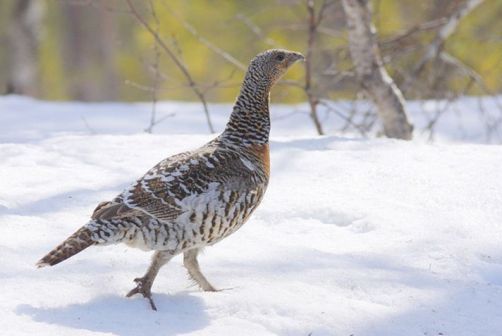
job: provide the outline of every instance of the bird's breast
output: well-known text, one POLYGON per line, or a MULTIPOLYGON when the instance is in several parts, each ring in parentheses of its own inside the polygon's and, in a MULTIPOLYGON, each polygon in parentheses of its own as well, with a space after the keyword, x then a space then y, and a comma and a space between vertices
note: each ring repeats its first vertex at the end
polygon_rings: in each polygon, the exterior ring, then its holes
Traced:
POLYGON ((270 155, 269 144, 267 143, 265 144, 261 144, 251 145, 250 148, 251 153, 256 157, 258 161, 261 165, 262 166, 266 176, 265 177, 268 181, 268 179, 270 175, 270 155))
POLYGON ((205 202, 200 202, 198 206, 194 207, 179 218, 185 230, 185 236, 188 241, 203 245, 213 244, 234 232, 243 225, 262 200, 266 186, 264 183, 251 189, 241 191, 221 188, 216 192, 203 196, 205 202))

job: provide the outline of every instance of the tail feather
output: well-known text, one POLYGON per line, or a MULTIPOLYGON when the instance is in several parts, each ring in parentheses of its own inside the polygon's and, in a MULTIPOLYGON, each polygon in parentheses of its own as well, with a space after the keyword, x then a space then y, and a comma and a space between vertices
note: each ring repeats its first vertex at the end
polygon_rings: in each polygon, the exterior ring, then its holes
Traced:
POLYGON ((97 243, 91 238, 91 232, 87 227, 82 227, 77 231, 69 237, 62 243, 55 248, 45 256, 37 262, 36 266, 40 268, 42 267, 55 265, 80 252, 86 248, 97 243))

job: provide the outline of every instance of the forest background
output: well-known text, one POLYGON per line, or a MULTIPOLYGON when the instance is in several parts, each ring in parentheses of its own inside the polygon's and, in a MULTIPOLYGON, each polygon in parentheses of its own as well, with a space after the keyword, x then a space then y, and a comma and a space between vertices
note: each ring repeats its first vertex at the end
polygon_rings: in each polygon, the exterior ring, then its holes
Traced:
MULTIPOLYGON (((151 99, 151 93, 144 88, 153 86, 156 62, 160 73, 158 96, 162 99, 193 100, 193 94, 182 85, 183 81, 179 72, 170 59, 159 53, 152 35, 141 26, 130 13, 125 1, 115 0, 91 1, 82 0, 52 1, 37 0, 31 18, 37 25, 36 79, 30 93, 40 99, 93 101, 114 100, 134 101, 151 99)), ((196 82, 208 87, 207 95, 210 101, 221 102, 233 101, 244 70, 211 49, 210 44, 244 65, 258 52, 265 49, 280 47, 306 52, 308 37, 308 9, 305 1, 286 0, 272 1, 181 0, 169 1, 155 0, 151 2, 135 0, 134 5, 187 65, 196 82)), ((376 0, 372 2, 373 20, 378 32, 379 43, 386 68, 400 87, 407 80, 406 76, 419 60, 423 52, 447 18, 463 1, 455 0, 376 0)), ((480 76, 484 86, 471 85, 463 94, 476 95, 501 92, 502 85, 502 1, 487 0, 463 19, 444 45, 444 51, 480 76)), ((316 42, 312 58, 318 89, 329 92, 331 98, 352 98, 357 91, 354 84, 343 8, 339 0, 331 2, 318 29, 316 42)), ((449 93, 465 89, 470 80, 468 76, 451 69, 451 64, 437 64, 428 66, 415 80, 420 82, 412 92, 407 92, 408 98, 446 98, 449 93), (445 78, 432 89, 433 79, 440 75, 445 78)), ((19 1, 9 0, 0 2, 0 44, 9 46, 9 29, 17 19, 14 13, 19 1)), ((301 88, 292 89, 281 87, 276 94, 274 102, 300 102, 306 99, 301 88)), ((7 90, 12 53, 6 49, 0 55, 0 90, 7 90)), ((288 79, 302 81, 303 70, 299 67, 291 70, 288 79)), ((321 6, 321 1, 316 1, 316 7, 321 6)))
MULTIPOLYGON (((230 102, 234 100, 248 62, 257 52, 272 48, 285 48, 304 52, 308 60, 303 67, 294 67, 273 93, 273 103, 292 103, 309 102, 311 116, 319 134, 323 134, 323 126, 317 115, 319 108, 325 107, 345 121, 345 126, 364 134, 378 119, 373 108, 363 112, 352 109, 341 111, 325 102, 340 100, 357 101, 368 97, 364 89, 364 82, 356 71, 350 49, 351 44, 343 0, 276 0, 272 1, 180 0, 99 0, 8 0, 0 2, 0 44, 6 47, 0 54, 0 92, 21 94, 47 100, 108 101, 148 101, 169 100, 214 102, 230 102)), ((370 6, 372 15, 368 18, 374 25, 381 62, 407 100, 445 100, 451 102, 463 96, 493 96, 495 109, 489 112, 486 122, 487 133, 499 128, 502 120, 502 104, 496 96, 502 88, 502 0, 379 0, 369 1, 357 0, 370 6)), ((433 113, 428 124, 433 125, 447 108, 441 108, 433 113)), ((480 110, 472 113, 485 113, 481 102, 480 110)))

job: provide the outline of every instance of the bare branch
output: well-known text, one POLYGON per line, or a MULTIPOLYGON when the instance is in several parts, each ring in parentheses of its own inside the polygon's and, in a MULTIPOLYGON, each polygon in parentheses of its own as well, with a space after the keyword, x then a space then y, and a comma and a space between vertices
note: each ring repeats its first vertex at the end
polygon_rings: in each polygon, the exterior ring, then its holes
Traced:
POLYGON ((438 57, 443 47, 445 42, 455 31, 461 20, 481 4, 482 4, 484 0, 466 0, 463 4, 458 7, 447 20, 447 21, 438 31, 435 37, 421 58, 417 63, 403 86, 403 91, 407 91, 411 87, 413 83, 423 70, 429 61, 438 57))
POLYGON ((189 32, 200 42, 217 54, 240 70, 245 72, 248 69, 245 65, 230 54, 217 46, 204 37, 200 35, 194 26, 184 19, 180 15, 164 2, 162 2, 163 4, 170 12, 185 28, 189 32))
POLYGON ((276 47, 280 46, 280 44, 276 41, 271 38, 268 37, 264 34, 262 29, 258 26, 250 19, 246 16, 240 13, 238 13, 235 17, 239 20, 243 22, 245 26, 249 28, 251 32, 252 32, 262 41, 271 46, 276 47))
POLYGON ((319 19, 322 18, 322 14, 326 1, 323 2, 319 15, 316 14, 313 0, 307 0, 308 24, 308 31, 307 50, 305 64, 305 84, 304 89, 307 96, 310 108, 310 116, 315 126, 317 132, 320 136, 324 134, 322 127, 317 114, 317 106, 319 103, 318 97, 313 93, 312 72, 312 58, 317 31, 317 28, 320 23, 319 19))
POLYGON ((429 133, 428 137, 428 141, 434 141, 434 131, 437 124, 441 116, 443 116, 445 112, 447 112, 454 101, 460 97, 466 94, 473 84, 476 81, 471 77, 469 81, 461 92, 452 94, 448 98, 445 105, 440 109, 436 110, 434 115, 428 122, 426 126, 423 131, 427 131, 429 133))
MULTIPOLYGON (((153 65, 154 75, 152 95, 152 108, 150 122, 149 126, 144 131, 148 133, 153 133, 153 127, 159 122, 156 120, 157 92, 159 81, 159 64, 160 54, 157 40, 155 40, 154 45, 154 61, 153 65)), ((157 35, 159 32, 159 21, 154 7, 152 4, 151 0, 148 1, 153 18, 155 22, 155 31, 157 35)))
POLYGON ((149 25, 139 13, 130 0, 126 0, 127 4, 133 15, 140 24, 153 36, 160 46, 170 58, 181 72, 184 76, 187 81, 188 86, 189 86, 200 101, 202 103, 208 126, 211 133, 215 133, 211 120, 209 112, 208 107, 207 101, 204 94, 199 88, 186 66, 178 57, 167 45, 162 39, 158 33, 149 25))
POLYGON ((226 78, 222 79, 218 79, 204 86, 203 89, 204 92, 208 92, 216 88, 221 88, 226 87, 224 88, 235 87, 239 87, 241 83, 235 82, 231 82, 232 79, 235 73, 235 69, 233 69, 226 78))
MULTIPOLYGON (((222 80, 216 80, 210 83, 202 83, 198 84, 199 89, 203 92, 208 92, 213 89, 218 88, 218 89, 225 88, 233 88, 240 87, 241 82, 232 82, 226 79, 222 80)), ((155 89, 154 87, 147 85, 141 84, 131 80, 126 80, 124 83, 133 87, 140 90, 148 92, 153 92, 155 89)), ((156 88, 157 91, 169 91, 186 89, 188 85, 172 85, 174 86, 163 85, 163 87, 156 88)), ((278 85, 285 84, 284 81, 282 81, 278 83, 278 85)))
POLYGON ((90 125, 87 120, 84 116, 81 116, 82 122, 83 120, 84 125, 91 135, 92 134, 97 134, 97 133, 90 125))
POLYGON ((70 5, 85 7, 86 6, 90 6, 94 8, 99 8, 105 11, 109 12, 118 13, 122 13, 131 14, 131 11, 127 10, 118 9, 118 8, 111 6, 106 1, 92 0, 62 0, 66 3, 70 5))
POLYGON ((379 46, 383 47, 397 43, 399 43, 403 40, 410 38, 411 36, 421 32, 437 29, 439 27, 443 26, 448 22, 447 18, 442 18, 438 19, 418 24, 410 28, 406 31, 398 35, 388 39, 379 41, 379 46))
POLYGON ((347 116, 332 106, 328 101, 324 100, 319 100, 318 104, 323 106, 330 112, 334 113, 339 117, 346 122, 346 124, 343 128, 345 131, 347 128, 347 126, 350 126, 357 130, 362 136, 366 136, 366 131, 362 126, 355 123, 352 121, 354 114, 353 112, 350 116, 347 116))

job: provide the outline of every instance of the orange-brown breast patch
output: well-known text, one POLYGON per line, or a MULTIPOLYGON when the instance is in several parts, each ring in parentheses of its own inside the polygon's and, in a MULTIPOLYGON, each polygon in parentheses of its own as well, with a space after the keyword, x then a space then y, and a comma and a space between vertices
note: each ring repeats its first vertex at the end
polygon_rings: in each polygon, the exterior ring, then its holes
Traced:
POLYGON ((255 145, 251 146, 251 149, 256 156, 261 162, 262 163, 267 177, 271 176, 270 175, 270 155, 269 144, 265 144, 261 145, 255 145))

